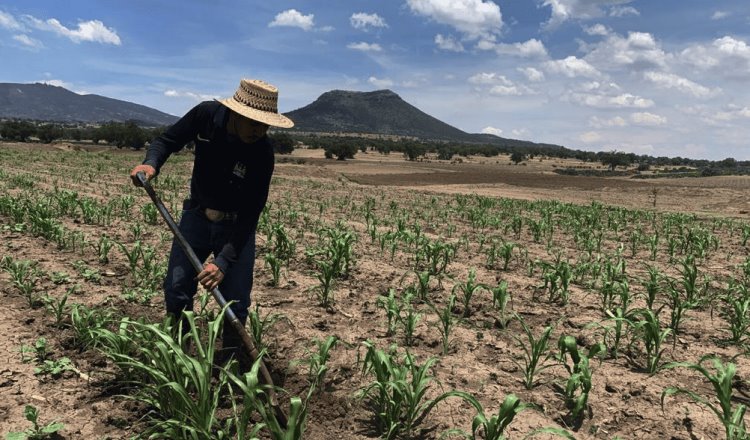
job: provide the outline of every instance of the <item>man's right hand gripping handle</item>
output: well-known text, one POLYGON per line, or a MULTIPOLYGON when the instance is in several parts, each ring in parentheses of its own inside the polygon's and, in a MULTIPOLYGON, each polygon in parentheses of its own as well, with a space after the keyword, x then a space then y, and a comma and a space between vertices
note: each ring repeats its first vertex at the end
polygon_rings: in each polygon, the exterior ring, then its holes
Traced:
POLYGON ((142 186, 136 175, 140 172, 143 172, 145 175, 147 180, 151 180, 154 176, 156 174, 156 170, 150 165, 141 164, 134 167, 131 171, 130 176, 132 181, 134 185, 138 187, 142 186))

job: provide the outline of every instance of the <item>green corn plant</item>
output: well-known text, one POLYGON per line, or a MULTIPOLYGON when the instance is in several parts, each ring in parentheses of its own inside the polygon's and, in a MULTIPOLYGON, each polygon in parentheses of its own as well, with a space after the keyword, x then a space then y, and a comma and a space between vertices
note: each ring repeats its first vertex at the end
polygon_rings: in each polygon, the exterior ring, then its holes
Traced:
POLYGON ((312 394, 316 390, 322 391, 325 385, 325 377, 329 369, 327 364, 331 355, 331 351, 337 346, 340 341, 338 337, 334 336, 328 336, 325 340, 315 339, 312 341, 316 349, 308 351, 304 359, 294 362, 294 364, 308 365, 308 379, 310 383, 309 393, 312 394))
POLYGON ((501 328, 506 328, 512 319, 512 315, 508 311, 508 304, 512 298, 508 290, 508 285, 507 281, 500 281, 496 287, 490 289, 492 294, 493 302, 493 307, 497 313, 495 320, 496 324, 501 328))
POLYGON ((645 291, 645 297, 644 297, 648 309, 654 310, 654 307, 657 297, 661 291, 662 287, 661 282, 663 276, 657 267, 651 266, 647 266, 649 278, 641 283, 645 291))
POLYGON ((40 273, 35 262, 28 260, 16 260, 9 263, 6 270, 10 275, 12 284, 17 288, 26 299, 30 307, 35 308, 42 304, 35 292, 39 279, 40 273))
POLYGON ((328 308, 332 308, 334 301, 333 289, 335 282, 335 278, 338 272, 336 265, 326 261, 318 261, 317 264, 319 272, 315 275, 319 282, 319 285, 313 287, 319 301, 319 305, 328 308))
POLYGON ((516 247, 515 243, 508 242, 504 242, 500 247, 498 251, 499 256, 503 259, 503 266, 502 270, 507 271, 509 267, 510 261, 512 257, 513 251, 516 247))
POLYGON ((155 205, 150 203, 144 205, 141 209, 142 216, 145 223, 151 225, 157 225, 159 216, 158 211, 155 205))
POLYGON ((447 302, 443 308, 438 309, 434 304, 430 303, 430 306, 437 316, 438 318, 437 326, 441 334, 442 346, 442 355, 448 354, 452 340, 450 338, 454 327, 456 323, 456 320, 453 314, 453 310, 455 306, 456 296, 452 294, 449 297, 447 302))
POLYGON ((67 306, 68 294, 69 293, 65 293, 59 300, 55 300, 54 298, 49 296, 44 299, 44 303, 47 310, 52 313, 55 320, 55 327, 62 328, 66 317, 70 308, 67 306))
MULTIPOLYGON (((505 432, 507 428, 513 421, 518 414, 528 409, 539 409, 536 405, 524 403, 514 394, 507 395, 498 409, 496 414, 492 414, 488 417, 484 408, 478 400, 471 394, 459 391, 454 391, 455 396, 461 398, 473 406, 477 412, 472 421, 472 426, 471 433, 467 433, 462 430, 453 429, 446 432, 446 434, 459 434, 465 438, 473 440, 505 440, 508 438, 505 432)), ((574 436, 562 429, 549 427, 536 430, 526 436, 528 438, 541 433, 551 434, 572 440, 574 440, 574 436)))
POLYGON ((650 374, 654 374, 662 368, 662 363, 661 361, 664 350, 662 345, 666 339, 673 331, 669 328, 662 328, 657 314, 649 309, 637 309, 630 312, 626 318, 630 326, 633 330, 635 339, 640 340, 643 344, 646 357, 646 363, 645 368, 650 374))
POLYGON ((387 326, 386 335, 391 336, 395 333, 401 311, 401 305, 397 298, 395 289, 390 288, 387 296, 383 295, 380 295, 376 303, 377 307, 381 308, 386 312, 387 326))
POLYGON ((269 284, 273 287, 278 287, 280 279, 281 273, 282 264, 282 260, 272 253, 266 253, 264 257, 266 267, 269 267, 271 272, 272 278, 269 284))
POLYGON ((96 344, 96 333, 99 329, 109 327, 113 319, 113 313, 111 310, 98 308, 90 308, 81 304, 73 304, 70 311, 71 328, 73 329, 75 345, 82 349, 96 344))
POLYGON ((217 413, 221 403, 221 395, 226 392, 229 379, 224 369, 219 369, 216 381, 212 380, 218 336, 223 326, 224 309, 215 320, 209 322, 204 326, 197 326, 193 312, 184 312, 182 319, 178 320, 178 330, 173 329, 170 318, 162 323, 149 324, 133 321, 132 326, 141 337, 134 346, 135 354, 112 353, 117 365, 133 372, 139 378, 133 386, 148 382, 149 386, 140 386, 139 391, 132 398, 154 409, 147 416, 147 427, 144 434, 153 438, 174 438, 187 439, 226 438, 228 433, 222 431, 217 413), (196 355, 189 355, 184 349, 187 339, 196 355))
POLYGON ((120 242, 115 242, 121 250, 125 256, 128 262, 132 274, 136 274, 138 266, 138 262, 141 256, 141 251, 142 245, 140 240, 135 240, 132 246, 132 248, 128 248, 124 243, 120 242))
POLYGON ((107 264, 109 261, 109 253, 114 244, 112 240, 105 234, 102 234, 96 244, 92 244, 93 249, 97 252, 98 257, 98 261, 103 264, 107 264))
POLYGON ((9 432, 4 439, 9 440, 42 440, 52 438, 56 435, 58 431, 64 429, 65 424, 57 422, 51 422, 44 425, 40 425, 39 420, 39 413, 38 409, 31 405, 25 405, 24 415, 27 421, 31 423, 32 427, 20 432, 9 432))
POLYGON ((418 365, 408 351, 399 359, 394 347, 387 353, 378 349, 368 340, 362 344, 367 351, 362 362, 362 374, 374 376, 372 381, 357 392, 358 399, 366 399, 375 413, 378 430, 383 438, 392 439, 401 435, 409 437, 438 403, 449 397, 456 396, 457 392, 445 392, 432 399, 425 399, 434 378, 428 374, 437 358, 428 358, 423 365, 418 365))
POLYGON ((408 347, 413 345, 417 325, 421 319, 422 315, 417 312, 413 304, 413 299, 414 297, 413 290, 407 290, 402 294, 401 301, 400 311, 397 319, 404 332, 404 342, 408 347))
POLYGON ((681 283, 685 293, 686 304, 698 304, 698 284, 697 280, 698 276, 698 271, 695 259, 692 255, 688 255, 682 262, 682 269, 680 272, 682 276, 681 283))
POLYGON ((564 394, 566 405, 570 410, 572 420, 579 420, 586 409, 589 395, 592 385, 592 371, 590 365, 590 360, 601 353, 606 352, 606 347, 601 343, 593 345, 589 350, 588 354, 584 354, 578 351, 577 343, 575 337, 563 335, 558 342, 558 347, 560 351, 557 359, 561 362, 569 374, 564 390, 564 394), (566 353, 570 359, 570 364, 566 359, 566 353))
POLYGON ((744 283, 739 285, 730 287, 730 293, 722 297, 723 306, 722 315, 729 325, 729 330, 731 334, 730 342, 742 347, 750 338, 750 295, 748 295, 748 288, 744 283))
POLYGON ((451 293, 455 295, 456 291, 460 291, 463 310, 462 314, 463 318, 468 318, 471 314, 470 302, 474 295, 476 293, 482 290, 488 291, 492 290, 487 285, 476 281, 476 269, 470 268, 468 279, 464 282, 458 282, 452 289, 451 293))
POLYGON ((523 371, 524 377, 522 382, 527 389, 531 389, 535 386, 537 375, 553 365, 547 363, 553 356, 549 349, 549 340, 552 330, 551 326, 545 327, 538 338, 535 337, 531 330, 520 316, 516 314, 516 318, 522 326, 526 339, 524 340, 514 335, 513 336, 517 343, 523 351, 523 356, 520 362, 515 359, 511 360, 523 371))
POLYGON ((739 403, 733 408, 733 380, 736 373, 736 365, 731 362, 724 363, 712 354, 700 358, 698 363, 679 362, 666 364, 663 368, 688 368, 698 372, 709 381, 715 391, 715 399, 719 401, 718 405, 693 391, 684 388, 674 387, 669 387, 664 390, 661 397, 661 404, 663 409, 666 397, 680 394, 684 394, 697 403, 706 407, 714 413, 724 426, 726 440, 747 440, 749 433, 747 429, 744 417, 747 409, 746 405, 739 403), (714 374, 702 364, 710 360, 713 366, 714 374))
POLYGON ((291 321, 287 317, 280 313, 269 313, 264 316, 261 316, 259 305, 256 303, 255 307, 249 310, 248 315, 247 324, 249 327, 249 332, 256 347, 260 350, 267 349, 268 345, 265 338, 279 322, 284 321, 291 325, 291 321))
POLYGON ((416 286, 417 298, 421 301, 427 301, 429 300, 428 296, 430 291, 430 283, 432 275, 428 270, 419 271, 415 270, 412 270, 405 273, 401 278, 400 283, 402 284, 408 275, 414 275, 416 283, 415 288, 416 286))
POLYGON ((660 237, 657 230, 653 235, 649 236, 648 238, 650 249, 650 258, 652 262, 656 260, 659 247, 660 237))
POLYGON ((40 363, 49 358, 51 354, 47 343, 46 338, 42 337, 36 340, 33 346, 22 345, 21 352, 22 362, 25 363, 33 361, 40 363), (25 356, 30 353, 34 356, 28 358, 25 356))

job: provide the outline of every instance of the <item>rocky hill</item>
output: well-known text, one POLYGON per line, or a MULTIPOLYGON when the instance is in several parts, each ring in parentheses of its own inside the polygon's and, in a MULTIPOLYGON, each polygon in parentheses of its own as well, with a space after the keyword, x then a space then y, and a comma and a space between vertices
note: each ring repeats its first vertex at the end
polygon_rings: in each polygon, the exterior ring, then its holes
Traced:
POLYGON ((30 84, 0 83, 0 118, 30 119, 43 121, 92 123, 113 121, 117 122, 136 121, 139 125, 154 126, 170 125, 175 122, 178 118, 146 106, 93 94, 85 95, 80 95, 64 88, 40 83, 30 84))
MULTIPOLYGON (((470 143, 492 144, 510 146, 541 146, 530 142, 503 138, 488 134, 471 134, 438 120, 405 101, 397 94, 390 90, 381 90, 369 92, 334 90, 323 94, 312 103, 299 109, 286 113, 295 123, 294 131, 307 132, 330 132, 408 136, 428 140, 434 140, 470 143)), ((552 148, 561 148, 555 145, 541 145, 552 148)))

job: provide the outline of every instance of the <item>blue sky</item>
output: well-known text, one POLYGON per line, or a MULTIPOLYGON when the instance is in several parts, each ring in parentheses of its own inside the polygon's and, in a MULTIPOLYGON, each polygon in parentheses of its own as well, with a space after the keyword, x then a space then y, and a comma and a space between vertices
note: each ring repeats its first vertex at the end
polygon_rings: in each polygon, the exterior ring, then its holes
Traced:
POLYGON ((179 116, 201 100, 230 96, 242 77, 260 78, 279 86, 281 111, 289 111, 308 104, 324 92, 334 89, 366 91, 388 88, 427 113, 467 132, 489 132, 505 137, 558 144, 583 150, 615 150, 662 156, 750 160, 750 1, 744 0, 327 0, 323 1, 167 0, 93 1, 19 0, 0 2, 0 82, 48 82, 81 93, 94 93, 147 105, 179 116))

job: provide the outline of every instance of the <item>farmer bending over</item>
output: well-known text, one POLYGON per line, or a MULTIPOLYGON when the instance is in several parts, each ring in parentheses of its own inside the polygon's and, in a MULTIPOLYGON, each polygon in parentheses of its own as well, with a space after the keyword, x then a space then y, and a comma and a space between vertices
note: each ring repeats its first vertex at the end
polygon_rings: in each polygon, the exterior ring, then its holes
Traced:
MULTIPOLYGON (((195 141, 195 154, 189 198, 184 201, 179 229, 202 262, 213 252, 213 262, 205 264, 202 271, 197 274, 186 255, 175 240, 172 245, 164 287, 167 313, 178 318, 183 310, 192 310, 198 280, 208 291, 218 286, 227 301, 234 301, 231 307, 244 326, 248 315, 255 257, 255 234, 258 221, 267 199, 274 163, 273 149, 266 135, 269 126, 290 128, 294 122, 277 112, 278 89, 262 81, 243 79, 233 97, 218 101, 205 101, 193 108, 162 135, 150 143, 144 163, 133 168, 130 175, 135 184, 139 186, 136 174, 142 171, 148 180, 157 175, 170 154, 180 151, 190 141, 195 141)), ((225 322, 223 340, 223 357, 241 353, 241 339, 229 322, 225 322)))

